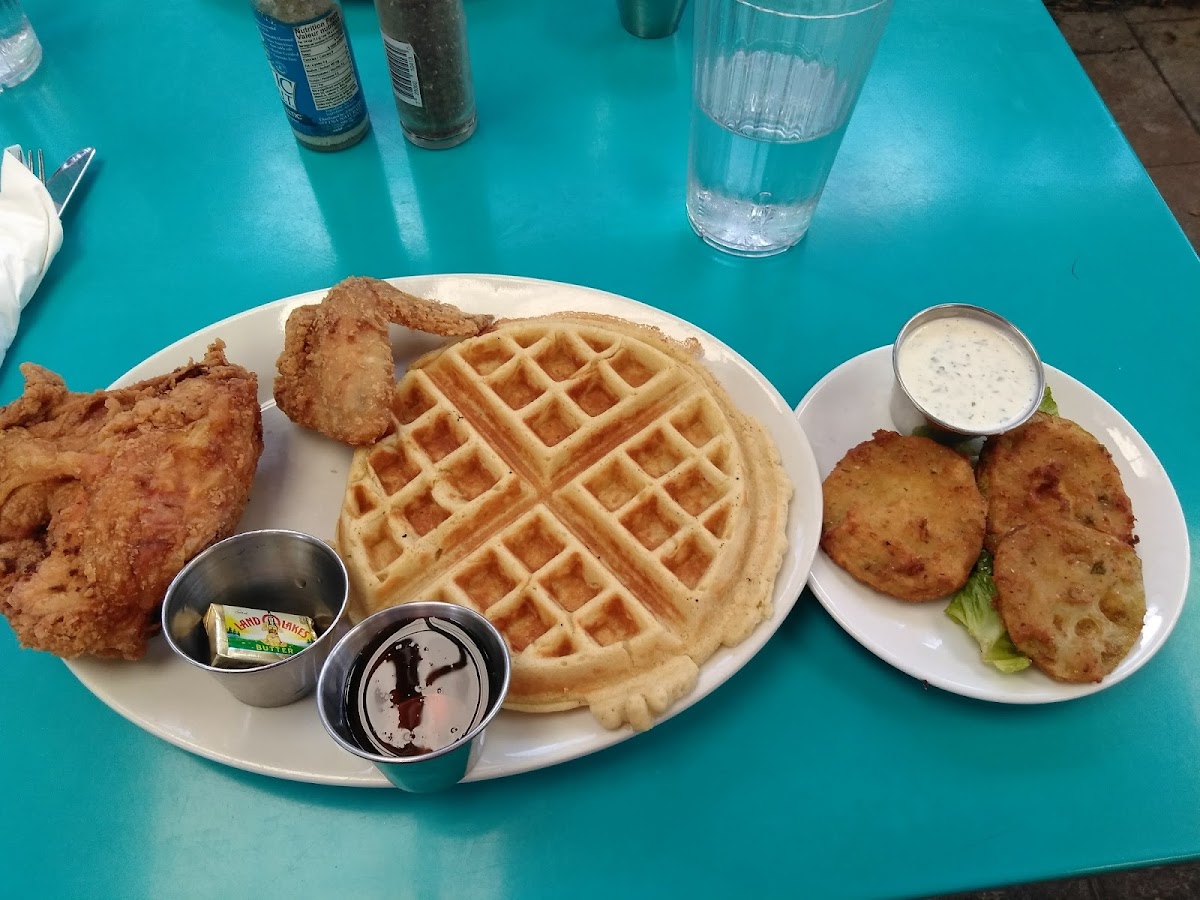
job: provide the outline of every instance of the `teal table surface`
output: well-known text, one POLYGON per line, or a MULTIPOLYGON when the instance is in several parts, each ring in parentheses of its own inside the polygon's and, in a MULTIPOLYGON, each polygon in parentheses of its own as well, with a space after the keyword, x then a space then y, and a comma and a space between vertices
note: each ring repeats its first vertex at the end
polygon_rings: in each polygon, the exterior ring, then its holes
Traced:
MULTIPOLYGON (((25 0, 46 58, 30 82, 0 95, 0 137, 60 158, 81 145, 96 145, 100 159, 68 218, 63 248, 29 308, 0 374, 0 402, 20 393, 19 361, 32 360, 63 374, 73 389, 99 389, 164 345, 227 315, 354 275, 495 272, 572 282, 629 296, 689 319, 742 352, 795 404, 822 375, 857 353, 889 343, 908 315, 938 301, 973 301, 1016 320, 1048 361, 1102 394, 1142 433, 1164 463, 1185 508, 1195 568, 1200 499, 1196 460, 1200 263, 1038 0, 899 0, 809 235, 797 249, 771 260, 739 260, 712 251, 690 232, 683 209, 690 80, 691 12, 671 39, 640 41, 621 31, 614 3, 466 0, 480 125, 471 141, 446 153, 416 150, 401 139, 371 3, 348 0, 345 10, 374 126, 368 139, 346 152, 322 156, 297 147, 285 122, 248 5, 240 0, 86 4, 25 0)), ((1088 698, 1037 707, 974 702, 921 684, 862 649, 806 591, 772 641, 725 686, 679 716, 614 748, 557 767, 426 796, 281 781, 207 762, 141 731, 94 698, 56 658, 22 649, 0 625, 3 896, 320 897, 914 896, 1200 856, 1200 601, 1194 581, 1181 620, 1161 652, 1133 677, 1088 698)))

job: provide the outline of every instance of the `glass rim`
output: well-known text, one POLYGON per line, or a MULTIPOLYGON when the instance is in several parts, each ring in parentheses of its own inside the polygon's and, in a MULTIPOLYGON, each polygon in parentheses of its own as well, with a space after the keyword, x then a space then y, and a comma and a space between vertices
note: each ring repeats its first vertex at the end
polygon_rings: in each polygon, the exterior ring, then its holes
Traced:
POLYGON ((868 13, 874 10, 891 6, 894 0, 860 0, 850 3, 851 8, 835 10, 834 7, 847 4, 845 0, 793 0, 734 0, 734 2, 768 14, 789 18, 817 20, 822 19, 838 19, 868 13), (814 6, 830 7, 828 11, 794 11, 778 7, 798 6, 807 3, 814 6))

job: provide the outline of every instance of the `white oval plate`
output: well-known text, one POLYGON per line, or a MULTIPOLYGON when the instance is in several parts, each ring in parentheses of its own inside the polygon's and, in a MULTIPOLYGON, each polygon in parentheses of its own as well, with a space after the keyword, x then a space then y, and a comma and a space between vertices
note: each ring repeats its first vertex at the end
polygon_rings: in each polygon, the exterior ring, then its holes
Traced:
MULTIPOLYGON (((1061 684, 1033 668, 1014 674, 1003 674, 981 661, 977 644, 964 629, 944 614, 948 602, 908 603, 890 598, 854 580, 822 551, 816 555, 808 583, 831 616, 864 647, 897 668, 932 685, 966 696, 997 702, 1027 704, 1070 700, 1108 688, 1137 671, 1161 647, 1179 618, 1186 597, 1190 563, 1188 536, 1180 502, 1164 469, 1142 437, 1111 405, 1078 381, 1048 365, 1045 376, 1062 415, 1077 422, 1104 443, 1112 453, 1137 517, 1138 552, 1143 564, 1147 609, 1142 634, 1132 650, 1112 674, 1097 684, 1061 684)), ((894 422, 890 408, 894 380, 890 345, 864 353, 839 366, 814 386, 796 408, 796 415, 810 438, 822 481, 851 447, 870 438, 875 429, 909 430, 894 422)))
MULTIPOLYGON (((775 585, 773 615, 737 647, 721 649, 702 667, 697 687, 667 712, 666 719, 704 698, 747 663, 776 631, 804 588, 819 539, 821 512, 820 480, 811 447, 786 401, 764 377, 728 346, 688 323, 644 304, 589 288, 516 277, 481 275, 447 275, 391 279, 407 291, 453 303, 467 311, 517 317, 569 310, 608 314, 651 325, 676 338, 697 338, 703 349, 703 363, 718 377, 740 409, 760 420, 773 436, 795 488, 787 527, 789 547, 775 585)), ((68 668, 101 700, 143 729, 196 754, 242 769, 293 780, 356 786, 387 786, 385 779, 370 765, 338 747, 323 730, 312 697, 282 709, 258 709, 242 705, 203 672, 172 657, 162 638, 155 638, 145 658, 137 663, 95 660, 69 661, 68 668)), ((114 387, 161 374, 200 356, 215 337, 226 341, 228 358, 258 373, 265 447, 239 531, 284 526, 330 539, 339 512, 352 450, 292 424, 273 404, 272 387, 286 319, 295 306, 319 301, 326 291, 320 290, 266 304, 202 329, 150 357, 116 381, 114 387)), ((539 715, 502 712, 488 728, 482 756, 466 780, 482 780, 545 767, 603 749, 634 735, 628 727, 610 731, 599 725, 587 709, 539 715)), ((399 372, 416 356, 438 345, 438 339, 393 327, 392 337, 399 372)))

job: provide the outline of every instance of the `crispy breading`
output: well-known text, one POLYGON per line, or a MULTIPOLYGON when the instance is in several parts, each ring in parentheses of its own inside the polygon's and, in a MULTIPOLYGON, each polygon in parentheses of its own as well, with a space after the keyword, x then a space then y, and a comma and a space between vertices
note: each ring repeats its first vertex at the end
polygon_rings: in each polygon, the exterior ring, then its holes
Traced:
POLYGON ((60 377, 36 365, 21 366, 27 382, 24 395, 0 410, 0 607, 22 644, 68 658, 86 654, 140 658, 157 623, 157 610, 171 580, 188 561, 208 545, 232 533, 243 512, 263 444, 256 375, 225 360, 222 342, 216 341, 202 361, 122 389, 84 394, 69 392, 60 377))
POLYGON ((904 436, 882 429, 847 453, 826 479, 823 486, 824 510, 821 546, 833 561, 859 581, 903 601, 926 601, 947 596, 962 587, 981 551, 986 513, 970 464, 964 457, 928 438, 904 436))
POLYGON ((354 447, 372 444, 384 434, 390 422, 388 409, 395 382, 394 360, 388 332, 388 322, 428 333, 450 337, 473 336, 491 325, 492 316, 467 314, 450 305, 408 294, 379 279, 352 276, 335 285, 319 304, 301 306, 292 311, 285 326, 285 345, 278 359, 274 395, 279 408, 294 422, 354 447))
POLYGON ((278 406, 292 421, 350 445, 370 445, 384 433, 390 420, 388 405, 395 382, 393 357, 386 322, 371 302, 362 307, 355 294, 334 289, 319 306, 300 306, 291 313, 285 327, 285 344, 277 363, 278 374, 274 383, 274 396, 278 406))
POLYGON ((985 442, 975 476, 988 507, 986 545, 993 553, 1006 533, 1027 522, 1059 518, 1095 528, 1131 545, 1135 543, 1132 505, 1110 452, 1095 437, 1070 419, 1038 413, 1026 424, 985 442))
POLYGON ((1146 607, 1140 559, 1130 544, 1079 523, 1058 519, 1030 523, 1013 530, 999 543, 994 556, 994 578, 998 593, 995 604, 1016 647, 1051 678, 1068 683, 1098 682, 1112 672, 1133 647, 1142 630, 1146 607))
POLYGON ((479 334, 492 324, 494 317, 488 314, 473 314, 465 313, 453 305, 407 293, 382 280, 363 277, 352 277, 344 280, 341 284, 348 289, 369 293, 384 312, 388 321, 420 332, 447 337, 469 337, 479 334))

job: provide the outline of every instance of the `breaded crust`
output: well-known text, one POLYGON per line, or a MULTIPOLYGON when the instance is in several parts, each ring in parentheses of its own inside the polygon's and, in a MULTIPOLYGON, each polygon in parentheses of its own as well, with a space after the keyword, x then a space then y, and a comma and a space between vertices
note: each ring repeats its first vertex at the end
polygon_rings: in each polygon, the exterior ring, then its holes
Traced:
POLYGON ((1037 413, 1027 424, 985 442, 976 474, 979 487, 988 505, 986 547, 993 552, 1005 534, 1028 522, 1059 518, 1094 528, 1130 545, 1135 543, 1132 505, 1110 452, 1086 430, 1069 419, 1037 413))
POLYGON ((407 294, 384 281, 365 277, 349 277, 332 287, 319 304, 300 306, 291 311, 286 323, 284 346, 276 364, 278 373, 273 385, 278 408, 295 423, 352 446, 370 445, 381 437, 390 423, 389 404, 395 384, 395 366, 387 322, 440 336, 457 337, 476 335, 493 323, 493 316, 467 314, 448 304, 407 294))
POLYGON ((1133 647, 1142 630, 1146 609, 1141 563, 1134 549, 1127 543, 1089 527, 1062 519, 1030 523, 1013 531, 998 544, 994 559, 994 578, 998 593, 995 604, 1016 647, 1053 679, 1071 683, 1097 682, 1113 671, 1133 647))
POLYGON ((969 462, 962 456, 928 438, 903 436, 883 429, 848 452, 827 477, 823 487, 824 509, 821 546, 833 561, 858 580, 890 596, 909 601, 924 601, 944 597, 963 587, 982 548, 986 511, 969 462))
POLYGON ((435 335, 451 337, 462 337, 478 335, 492 323, 494 317, 488 314, 468 314, 452 305, 435 300, 416 296, 401 290, 382 280, 364 277, 350 277, 339 283, 341 287, 373 298, 383 315, 388 321, 415 330, 435 335))

